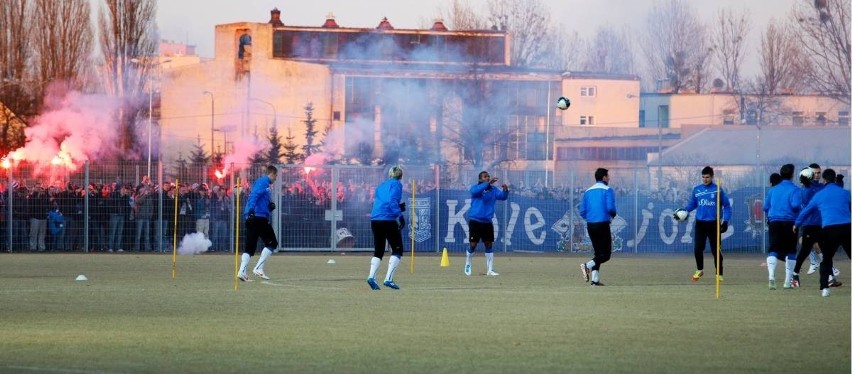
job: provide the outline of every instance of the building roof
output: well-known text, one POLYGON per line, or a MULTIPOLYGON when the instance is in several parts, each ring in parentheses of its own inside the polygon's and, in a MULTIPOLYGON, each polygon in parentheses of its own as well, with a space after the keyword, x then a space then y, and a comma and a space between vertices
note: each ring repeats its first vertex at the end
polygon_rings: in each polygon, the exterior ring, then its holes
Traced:
POLYGON ((705 165, 724 166, 753 165, 758 162, 758 143, 760 164, 767 165, 790 163, 801 165, 815 162, 824 165, 846 166, 851 164, 852 150, 850 143, 852 134, 849 127, 765 127, 761 129, 751 126, 731 126, 707 128, 663 151, 660 163, 656 160, 649 161, 649 166, 688 166, 705 165))

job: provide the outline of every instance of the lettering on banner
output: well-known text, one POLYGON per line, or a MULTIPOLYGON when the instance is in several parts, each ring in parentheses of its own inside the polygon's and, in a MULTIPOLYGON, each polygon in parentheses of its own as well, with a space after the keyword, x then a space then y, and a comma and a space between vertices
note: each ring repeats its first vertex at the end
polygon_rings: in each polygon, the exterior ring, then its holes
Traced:
POLYGON ((663 242, 667 245, 671 245, 675 240, 678 234, 679 230, 679 226, 677 221, 675 221, 673 215, 674 211, 669 208, 665 208, 661 213, 658 222, 658 228, 660 233, 660 237, 663 242), (668 235, 666 228, 667 226, 671 226, 671 235, 668 235))
MULTIPOLYGON (((509 204, 510 208, 510 214, 509 221, 506 228, 505 233, 501 241, 508 246, 512 244, 511 239, 519 216, 520 208, 519 204, 513 202, 509 204)), ((495 231, 496 229, 496 223, 495 225, 495 231)))
POLYGON ((447 233, 444 240, 447 243, 455 243, 456 241, 454 235, 454 229, 457 224, 462 226, 462 228, 465 233, 463 243, 469 243, 469 229, 468 224, 464 217, 464 216, 469 209, 471 200, 466 198, 464 204, 459 211, 455 211, 458 204, 458 200, 447 200, 448 213, 447 228, 447 233))
POLYGON ((546 237, 546 230, 542 231, 540 236, 536 238, 536 234, 534 231, 539 229, 545 226, 545 221, 543 216, 537 208, 531 207, 525 212, 524 219, 525 230, 528 237, 533 244, 538 245, 543 244, 546 237), (533 215, 535 218, 535 222, 532 222, 533 215))
POLYGON ((649 202, 646 209, 641 209, 642 220, 636 238, 627 241, 627 247, 637 248, 639 244, 644 238, 647 232, 650 222, 653 217, 651 210, 654 208, 654 204, 651 202, 649 202))

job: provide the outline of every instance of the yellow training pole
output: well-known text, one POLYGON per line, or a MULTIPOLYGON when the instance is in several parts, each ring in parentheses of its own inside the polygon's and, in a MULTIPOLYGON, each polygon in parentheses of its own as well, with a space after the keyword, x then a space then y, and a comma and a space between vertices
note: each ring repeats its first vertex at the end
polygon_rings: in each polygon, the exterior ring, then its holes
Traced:
POLYGON ((411 199, 412 205, 409 209, 410 215, 411 229, 409 234, 411 241, 411 273, 414 273, 415 251, 415 243, 414 236, 412 231, 416 226, 416 214, 414 214, 415 209, 414 207, 415 203, 416 185, 416 180, 412 180, 412 197, 411 199))
POLYGON ((236 196, 235 219, 235 258, 234 289, 238 291, 238 284, 239 260, 240 255, 239 250, 239 244, 240 212, 240 191, 241 181, 239 177, 237 179, 237 187, 233 190, 236 196))
POLYGON ((717 212, 716 226, 717 230, 716 241, 716 277, 716 298, 719 299, 720 297, 720 290, 721 286, 720 275, 721 249, 721 234, 720 229, 722 208, 721 207, 721 179, 717 179, 716 207, 717 212))
POLYGON ((175 196, 174 224, 173 237, 173 248, 172 279, 176 278, 176 256, 177 240, 178 218, 178 205, 180 185, 179 179, 176 179, 175 196))

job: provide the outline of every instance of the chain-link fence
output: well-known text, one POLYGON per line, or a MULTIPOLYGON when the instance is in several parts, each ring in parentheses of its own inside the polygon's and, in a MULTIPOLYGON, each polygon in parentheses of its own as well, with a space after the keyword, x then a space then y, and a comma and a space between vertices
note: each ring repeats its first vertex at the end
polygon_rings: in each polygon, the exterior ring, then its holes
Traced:
MULTIPOLYGON (((92 163, 75 170, 52 168, 14 167, 7 170, 3 186, 0 243, 8 251, 110 251, 171 252, 186 234, 201 232, 212 242, 209 252, 231 252, 235 249, 237 227, 245 235, 241 212, 254 181, 262 175, 262 167, 245 167, 218 179, 217 170, 208 165, 155 166, 156 177, 146 178, 144 164, 122 163, 92 163)), ((279 237, 281 251, 370 251, 374 245, 369 220, 375 187, 387 177, 385 167, 338 165, 307 167, 281 164, 273 192, 277 207, 272 222, 279 237)), ((593 175, 576 175, 570 171, 561 171, 563 181, 554 186, 543 173, 514 169, 488 170, 511 190, 508 201, 497 203, 495 218, 496 250, 519 252, 582 252, 592 250, 583 221, 578 214, 583 191, 594 183, 593 175)), ((674 210, 685 205, 693 186, 700 183, 700 166, 670 175, 661 188, 648 189, 649 169, 620 170, 612 175, 610 186, 616 190, 618 215, 612 222, 614 250, 633 253, 692 252, 693 221, 678 224, 671 217, 674 210)), ((410 217, 404 231, 406 250, 437 252, 444 248, 459 253, 468 247, 467 212, 470 206, 469 187, 475 182, 479 171, 461 167, 451 172, 437 166, 405 167, 404 196, 410 217)), ((716 169, 716 179, 728 193, 734 211, 729 230, 722 237, 726 252, 762 252, 766 246, 762 202, 772 167, 758 171, 728 172, 723 168, 716 169)))

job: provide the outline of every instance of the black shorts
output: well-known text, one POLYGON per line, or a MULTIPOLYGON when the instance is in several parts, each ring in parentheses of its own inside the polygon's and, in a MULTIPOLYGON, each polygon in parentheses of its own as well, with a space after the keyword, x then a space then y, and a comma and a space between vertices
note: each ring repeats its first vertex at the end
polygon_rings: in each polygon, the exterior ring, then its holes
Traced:
POLYGON ((771 221, 769 224, 768 238, 769 237, 770 252, 774 252, 781 256, 796 254, 798 238, 796 233, 792 229, 794 222, 792 221, 771 221))
POLYGON ((494 242, 494 233, 493 222, 485 223, 477 221, 471 220, 469 222, 469 233, 470 231, 469 242, 471 243, 475 243, 480 241, 492 243, 494 242))
POLYGON ((256 251, 258 239, 261 239, 265 248, 269 248, 273 250, 277 249, 278 243, 275 233, 268 219, 266 218, 257 217, 246 221, 246 233, 245 252, 253 256, 256 251))

